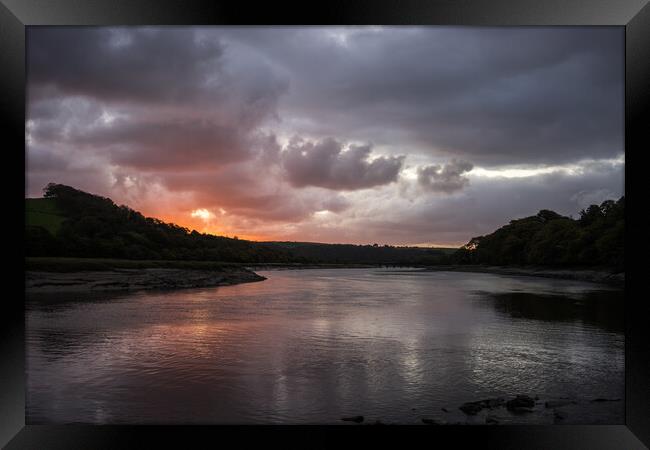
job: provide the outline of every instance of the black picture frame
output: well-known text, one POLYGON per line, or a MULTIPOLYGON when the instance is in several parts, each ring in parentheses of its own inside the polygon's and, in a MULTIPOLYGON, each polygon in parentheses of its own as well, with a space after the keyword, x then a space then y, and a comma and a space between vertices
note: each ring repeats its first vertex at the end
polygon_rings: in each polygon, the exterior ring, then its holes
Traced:
POLYGON ((362 438, 364 443, 393 439, 399 444, 416 436, 429 444, 478 445, 489 448, 592 449, 633 449, 650 447, 650 335, 646 322, 650 316, 650 302, 637 290, 643 273, 642 263, 632 264, 634 254, 644 254, 644 242, 633 233, 637 227, 642 229, 644 222, 633 219, 629 211, 639 210, 642 202, 640 183, 644 180, 642 158, 648 147, 648 99, 650 95, 650 7, 647 0, 582 1, 578 0, 519 0, 347 1, 279 5, 274 2, 223 1, 127 0, 0 0, 0 107, 5 141, 4 156, 9 156, 3 177, 4 203, 19 211, 17 219, 6 211, 5 260, 6 288, 2 305, 0 403, 0 444, 9 449, 28 448, 148 448, 157 442, 187 449, 200 441, 211 447, 227 444, 225 438, 237 438, 240 445, 254 439, 299 440, 303 446, 321 446, 333 441, 362 438), (626 372, 625 425, 613 426, 554 425, 550 426, 455 426, 425 427, 201 426, 119 426, 25 425, 24 304, 19 299, 24 297, 24 266, 15 262, 25 260, 21 240, 10 236, 24 236, 24 189, 17 187, 25 172, 25 27, 33 25, 146 25, 312 24, 408 24, 488 26, 609 25, 625 27, 626 64, 625 71, 625 185, 627 210, 626 225, 626 333, 625 364, 626 372))

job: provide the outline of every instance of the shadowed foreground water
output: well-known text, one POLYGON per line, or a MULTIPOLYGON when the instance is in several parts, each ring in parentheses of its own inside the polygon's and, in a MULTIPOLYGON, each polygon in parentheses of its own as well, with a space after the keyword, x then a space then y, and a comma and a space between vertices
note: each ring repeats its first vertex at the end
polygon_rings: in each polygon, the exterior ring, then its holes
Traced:
MULTIPOLYGON (((365 415, 365 422, 420 423, 423 416, 455 424, 469 419, 458 408, 463 402, 520 394, 539 396, 540 402, 567 399, 575 402, 562 408, 562 423, 596 423, 619 424, 624 422, 624 349, 622 292, 599 285, 573 281, 485 274, 378 269, 318 269, 259 272, 267 281, 217 288, 102 295, 31 295, 27 300, 26 354, 27 362, 27 423, 341 423, 342 416, 365 415), (597 397, 618 401, 594 402, 597 397)), ((540 403, 532 413, 511 414, 504 407, 488 413, 503 423, 558 423, 554 411, 540 403)), ((470 423, 485 423, 485 413, 469 418, 470 423)))

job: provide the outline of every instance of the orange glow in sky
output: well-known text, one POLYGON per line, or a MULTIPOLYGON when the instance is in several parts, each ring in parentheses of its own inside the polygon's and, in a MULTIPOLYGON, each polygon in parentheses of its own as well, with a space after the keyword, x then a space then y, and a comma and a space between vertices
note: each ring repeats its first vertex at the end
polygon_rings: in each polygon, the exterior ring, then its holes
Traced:
POLYGON ((548 208, 562 215, 576 215, 582 208, 624 195, 624 30, 620 27, 317 27, 153 27, 28 27, 26 120, 25 124, 27 197, 39 197, 47 183, 59 183, 108 198, 148 216, 205 233, 250 240, 457 247, 510 221, 548 208))

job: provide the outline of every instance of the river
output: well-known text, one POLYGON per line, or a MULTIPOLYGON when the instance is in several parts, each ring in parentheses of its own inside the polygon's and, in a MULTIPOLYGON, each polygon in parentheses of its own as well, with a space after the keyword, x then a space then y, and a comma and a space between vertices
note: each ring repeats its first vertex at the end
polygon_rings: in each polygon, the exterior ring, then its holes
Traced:
POLYGON ((496 274, 384 269, 311 269, 259 271, 268 280, 232 286, 169 291, 92 294, 32 294, 26 300, 26 423, 163 424, 270 423, 351 424, 341 417, 363 415, 365 423, 421 424, 424 417, 445 423, 484 423, 487 414, 501 423, 557 423, 624 424, 624 347, 622 291, 594 283, 496 274), (511 398, 519 393, 539 398, 533 412, 513 413, 503 407, 468 417, 458 409, 461 403, 497 397, 511 398), (569 402, 561 408, 545 408, 545 401, 569 402))

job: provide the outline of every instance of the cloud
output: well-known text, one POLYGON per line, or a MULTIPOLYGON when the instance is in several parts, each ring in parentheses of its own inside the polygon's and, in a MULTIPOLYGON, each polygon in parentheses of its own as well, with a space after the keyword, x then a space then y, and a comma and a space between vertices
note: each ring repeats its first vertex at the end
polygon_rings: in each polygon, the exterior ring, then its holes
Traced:
POLYGON ((346 36, 344 46, 329 37, 322 29, 295 28, 235 30, 230 37, 258 47, 259 51, 271 56, 291 74, 292 88, 283 103, 283 115, 290 132, 320 138, 333 134, 343 141, 367 140, 369 135, 378 147, 409 147, 411 151, 438 157, 449 155, 485 166, 532 163, 539 164, 570 162, 586 158, 608 158, 623 152, 623 100, 624 96, 623 59, 624 35, 622 30, 607 27, 577 28, 485 28, 423 27, 348 28, 336 29, 346 36))
POLYGON ((197 217, 205 221, 206 223, 211 221, 212 220, 216 217, 215 214, 208 210, 204 208, 199 208, 194 210, 190 213, 191 217, 197 217))
POLYGON ((200 28, 168 27, 108 28, 43 27, 28 31, 28 146, 48 146, 62 158, 100 159, 114 167, 129 168, 146 173, 215 169, 252 159, 269 134, 259 131, 262 124, 276 120, 277 99, 288 89, 288 81, 264 59, 243 51, 232 54, 217 33, 202 34, 200 28))
POLYGON ((328 196, 322 203, 323 210, 330 211, 330 212, 339 213, 349 208, 351 204, 345 197, 337 196, 328 196))
POLYGON ((347 200, 336 192, 324 191, 318 188, 308 188, 297 191, 272 175, 271 168, 265 167, 261 164, 263 159, 256 163, 238 164, 225 171, 215 173, 209 172, 203 174, 189 173, 167 174, 160 178, 164 186, 172 192, 187 192, 192 194, 192 204, 215 210, 221 208, 227 210, 229 214, 261 221, 295 223, 305 219, 317 211, 327 210, 338 214, 351 206, 347 200))
POLYGON ((428 191, 437 192, 450 193, 460 190, 469 183, 469 178, 463 174, 472 170, 473 166, 471 163, 452 159, 449 163, 442 165, 437 164, 418 168, 417 173, 417 179, 419 186, 428 191))
POLYGON ((109 106, 125 105, 137 108, 140 114, 151 112, 151 108, 190 108, 184 113, 189 114, 198 109, 200 115, 221 116, 250 127, 274 114, 278 97, 288 90, 288 80, 263 59, 242 51, 238 54, 230 54, 218 31, 201 35, 199 27, 41 27, 28 30, 28 93, 31 103, 43 98, 88 97, 109 106))
POLYGON ((388 186, 375 191, 349 193, 348 198, 353 207, 326 224, 302 223, 286 238, 299 240, 300 236, 315 234, 327 242, 388 243, 403 245, 430 244, 463 245, 472 237, 491 233, 511 220, 536 214, 540 209, 551 209, 563 215, 577 216, 579 211, 588 203, 599 203, 606 198, 617 199, 623 194, 623 166, 597 168, 587 165, 584 170, 572 174, 561 172, 517 178, 505 178, 497 180, 470 175, 472 182, 456 195, 422 195, 414 197, 411 201, 405 201, 388 186))
POLYGON ((218 40, 198 40, 194 28, 167 28, 47 27, 27 29, 29 83, 34 86, 51 86, 68 95, 85 95, 108 101, 140 101, 155 102, 180 100, 185 101, 201 100, 203 95, 217 96, 222 88, 214 76, 220 74, 222 66, 223 46, 218 40))
POLYGON ((282 164, 286 172, 289 182, 296 187, 316 186, 336 190, 352 190, 369 188, 390 183, 396 180, 404 159, 402 156, 379 157, 369 160, 372 149, 372 145, 348 145, 345 149, 343 144, 332 138, 327 138, 317 142, 308 141, 295 137, 282 152, 282 164))
POLYGON ((210 222, 211 231, 258 238, 393 243, 463 243, 510 220, 546 208, 574 215, 587 203, 623 193, 623 30, 607 27, 572 28, 340 27, 35 27, 27 30, 27 195, 39 195, 47 182, 65 183, 125 203, 147 214, 201 229, 208 225, 192 212, 204 210, 216 215, 210 222), (426 191, 453 195, 423 195, 426 191))
POLYGON ((248 159, 252 150, 247 130, 241 130, 235 127, 226 126, 206 120, 189 120, 179 119, 149 122, 125 119, 91 131, 85 130, 69 139, 76 145, 85 146, 108 150, 112 161, 119 165, 152 170, 185 170, 189 168, 222 166, 229 163, 248 159))

